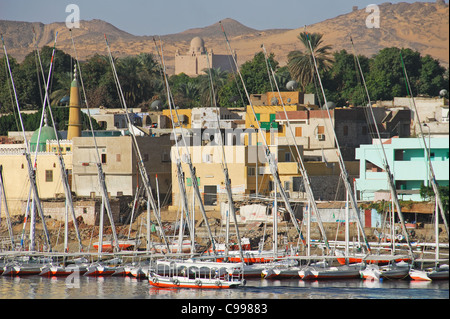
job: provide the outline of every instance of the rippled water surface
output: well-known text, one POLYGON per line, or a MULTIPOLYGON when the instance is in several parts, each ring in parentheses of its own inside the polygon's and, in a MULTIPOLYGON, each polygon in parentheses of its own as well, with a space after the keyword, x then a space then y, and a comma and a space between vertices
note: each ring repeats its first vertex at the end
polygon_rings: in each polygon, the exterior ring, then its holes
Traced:
POLYGON ((421 282, 403 280, 399 281, 389 280, 378 282, 354 280, 305 282, 297 279, 282 280, 248 279, 245 287, 223 290, 181 289, 167 289, 153 288, 146 280, 127 277, 87 277, 81 276, 77 278, 46 278, 37 276, 21 277, 12 277, 0 276, 0 299, 145 299, 167 299, 171 298, 184 299, 236 299, 240 300, 265 299, 449 299, 449 281, 421 282))

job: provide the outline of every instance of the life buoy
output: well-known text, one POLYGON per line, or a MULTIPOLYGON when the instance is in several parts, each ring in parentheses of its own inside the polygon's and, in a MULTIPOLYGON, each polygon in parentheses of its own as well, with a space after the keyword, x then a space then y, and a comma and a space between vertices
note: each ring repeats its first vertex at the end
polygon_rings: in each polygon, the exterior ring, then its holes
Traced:
POLYGON ((157 277, 153 277, 152 280, 153 283, 158 283, 158 278, 157 277))
POLYGON ((180 284, 180 281, 178 279, 174 279, 173 283, 177 286, 181 285, 180 284))
POLYGON ((217 282, 216 280, 216 286, 221 287, 222 287, 222 283, 219 279, 217 282))
POLYGON ((196 280, 195 282, 198 287, 201 287, 202 285, 202 284, 201 280, 196 280))

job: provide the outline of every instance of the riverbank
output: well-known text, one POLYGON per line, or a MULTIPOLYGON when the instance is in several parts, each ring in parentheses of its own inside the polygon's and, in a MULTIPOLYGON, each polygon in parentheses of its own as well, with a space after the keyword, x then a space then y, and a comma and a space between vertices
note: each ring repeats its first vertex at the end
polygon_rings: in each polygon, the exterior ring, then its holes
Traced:
MULTIPOLYGON (((262 248, 268 250, 272 248, 273 234, 272 223, 254 222, 239 225, 240 236, 249 238, 252 249, 262 248)), ((119 239, 140 239, 139 249, 146 249, 147 215, 144 211, 135 220, 131 225, 116 225, 116 232, 119 239)), ((64 251, 64 223, 50 218, 46 218, 46 224, 51 240, 53 251, 64 251)), ((297 246, 299 239, 299 234, 289 221, 284 221, 278 224, 278 242, 280 247, 297 246)), ((93 243, 98 241, 99 227, 86 225, 81 218, 77 222, 84 251, 89 252, 94 252, 93 243)), ((434 243, 434 225, 424 223, 422 227, 408 230, 411 242, 434 243)), ((166 210, 161 213, 163 226, 167 237, 178 237, 177 214, 166 210)), ((212 234, 217 242, 225 242, 225 225, 222 224, 218 214, 211 214, 208 221, 212 234)), ((328 241, 345 241, 345 225, 338 223, 324 223, 328 241)), ((202 219, 196 219, 196 241, 202 248, 207 249, 210 242, 207 230, 202 219)), ((30 226, 28 222, 23 232, 23 216, 14 216, 12 219, 15 242, 19 244, 22 233, 28 238, 30 226)), ((69 251, 78 251, 78 240, 73 223, 69 221, 69 251)), ((39 219, 36 223, 36 242, 38 250, 42 250, 45 240, 45 236, 42 224, 39 219)), ((3 221, 0 231, 1 242, 0 249, 3 250, 10 243, 8 229, 3 221)), ((349 229, 349 237, 351 242, 357 242, 358 238, 362 238, 358 231, 356 223, 351 223, 349 229)), ((316 241, 323 239, 316 222, 311 224, 311 239, 316 241)), ((365 228, 365 233, 369 241, 378 242, 376 235, 378 229, 372 228, 365 228)), ((151 234, 153 243, 162 241, 156 229, 157 221, 151 218, 153 226, 151 234)), ((111 226, 104 226, 104 240, 109 240, 112 236, 111 226)), ((449 243, 442 224, 439 241, 443 243, 449 243)), ((236 242, 235 227, 233 223, 230 227, 230 242, 236 242)), ((302 234, 306 239, 306 226, 301 224, 302 234)))

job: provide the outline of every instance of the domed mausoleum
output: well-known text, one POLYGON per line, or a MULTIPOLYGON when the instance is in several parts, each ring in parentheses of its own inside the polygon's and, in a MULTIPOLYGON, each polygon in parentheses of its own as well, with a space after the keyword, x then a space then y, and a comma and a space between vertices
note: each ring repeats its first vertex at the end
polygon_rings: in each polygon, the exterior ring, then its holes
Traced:
MULTIPOLYGON (((212 49, 208 51, 205 47, 205 41, 200 37, 195 37, 191 40, 190 45, 189 52, 185 55, 180 54, 178 50, 176 51, 175 58, 175 74, 184 73, 189 76, 197 76, 201 74, 205 74, 204 70, 210 68, 218 69, 219 68, 223 71, 231 71, 234 69, 232 55, 222 55, 213 53, 212 49)), ((235 59, 237 60, 236 53, 233 53, 235 59)))

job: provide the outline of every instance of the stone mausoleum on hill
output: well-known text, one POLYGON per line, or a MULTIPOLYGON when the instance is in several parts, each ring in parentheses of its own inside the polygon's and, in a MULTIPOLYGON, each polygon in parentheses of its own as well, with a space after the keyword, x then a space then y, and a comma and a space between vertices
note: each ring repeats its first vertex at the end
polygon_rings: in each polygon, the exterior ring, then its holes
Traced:
MULTIPOLYGON (((233 71, 233 67, 234 63, 231 55, 222 55, 213 53, 212 48, 208 51, 206 50, 203 39, 199 37, 194 37, 191 42, 189 52, 185 55, 181 55, 177 49, 175 56, 175 74, 184 73, 189 76, 197 76, 201 74, 205 74, 204 69, 212 68, 216 69, 219 68, 225 71, 233 71)), ((237 59, 235 51, 233 54, 235 59, 237 59)))

